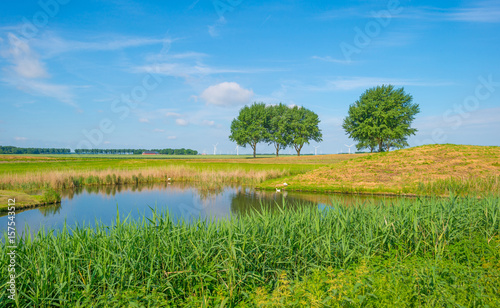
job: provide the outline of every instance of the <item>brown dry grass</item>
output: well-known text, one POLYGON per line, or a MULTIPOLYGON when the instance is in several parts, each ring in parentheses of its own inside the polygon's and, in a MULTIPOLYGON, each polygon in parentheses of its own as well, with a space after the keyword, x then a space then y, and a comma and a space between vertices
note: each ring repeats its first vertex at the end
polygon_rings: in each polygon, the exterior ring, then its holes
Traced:
POLYGON ((472 188, 487 193, 490 189, 492 193, 499 194, 500 182, 500 147, 469 146, 457 145, 430 145, 385 153, 370 155, 332 165, 278 181, 267 182, 263 187, 270 187, 278 185, 284 181, 291 185, 287 189, 311 190, 322 191, 328 190, 335 191, 368 192, 403 193, 419 193, 439 189, 444 194, 448 193, 446 186, 472 188))
POLYGON ((69 187, 74 187, 77 179, 82 179, 79 184, 83 184, 87 178, 93 177, 92 183, 99 184, 119 184, 117 183, 108 183, 107 180, 111 177, 121 179, 119 183, 131 183, 135 181, 134 178, 139 176, 139 182, 167 181, 169 178, 173 181, 191 181, 209 183, 241 182, 254 184, 259 183, 268 179, 285 176, 289 174, 287 170, 245 170, 241 169, 225 170, 201 170, 183 166, 171 165, 169 166, 150 168, 144 168, 137 170, 118 170, 114 169, 100 170, 71 170, 70 172, 63 170, 57 170, 38 172, 27 172, 23 174, 9 174, 0 177, 0 186, 5 187, 19 187, 28 184, 33 184, 42 183, 54 188, 69 187))

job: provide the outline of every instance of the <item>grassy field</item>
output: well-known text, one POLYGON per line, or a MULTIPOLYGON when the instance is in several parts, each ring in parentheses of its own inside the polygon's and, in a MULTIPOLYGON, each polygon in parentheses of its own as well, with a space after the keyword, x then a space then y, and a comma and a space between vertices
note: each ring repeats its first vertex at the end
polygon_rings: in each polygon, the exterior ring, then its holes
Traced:
MULTIPOLYGON (((173 222, 167 213, 155 216, 152 220, 132 221, 117 221, 113 227, 102 226, 74 229, 71 236, 67 229, 53 233, 40 231, 37 235, 20 240, 17 244, 16 267, 18 297, 16 301, 18 307, 151 307, 177 306, 200 307, 337 307, 394 307, 498 307, 500 303, 500 199, 496 197, 479 198, 422 199, 412 203, 401 199, 390 204, 359 204, 346 207, 340 204, 321 210, 312 204, 290 205, 280 209, 267 210, 274 205, 264 205, 262 211, 218 221, 200 220, 190 224, 173 222)), ((0 275, 8 278, 9 249, 4 244, 0 249, 0 275)), ((7 303, 8 290, 5 283, 0 290, 0 303, 7 303)))
POLYGON ((260 188, 271 189, 282 186, 285 181, 288 185, 285 189, 324 192, 366 193, 384 194, 431 195, 447 196, 451 193, 478 196, 491 194, 500 195, 500 147, 471 146, 457 145, 427 145, 419 147, 377 154, 369 155, 319 168, 308 172, 277 179, 269 180, 259 185, 260 188))

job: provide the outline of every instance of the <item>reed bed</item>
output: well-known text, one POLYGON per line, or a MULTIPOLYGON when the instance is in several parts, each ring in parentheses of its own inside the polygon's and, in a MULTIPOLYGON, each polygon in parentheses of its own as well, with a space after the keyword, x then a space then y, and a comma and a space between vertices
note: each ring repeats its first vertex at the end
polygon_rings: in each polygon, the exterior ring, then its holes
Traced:
MULTIPOLYGON (((500 302, 500 198, 492 196, 478 200, 473 198, 425 199, 410 202, 403 199, 373 204, 360 203, 346 207, 332 200, 332 206, 322 210, 311 204, 289 204, 277 209, 273 204, 263 204, 261 210, 223 220, 200 219, 176 222, 167 213, 153 213, 152 218, 145 218, 140 221, 120 220, 118 213, 116 222, 111 226, 99 225, 92 228, 80 226, 60 231, 42 231, 19 240, 17 247, 17 287, 19 294, 16 303, 18 307, 120 307, 124 305, 142 307, 179 306, 273 306, 390 306, 396 304, 407 306, 497 306, 500 302)), ((0 256, 0 272, 2 277, 7 277, 8 248, 2 246, 0 256)), ((1 303, 7 303, 6 286, 0 289, 1 303)))
POLYGON ((49 187, 56 189, 61 189, 78 187, 86 185, 113 185, 161 182, 176 181, 183 181, 200 182, 206 185, 214 185, 219 186, 227 183, 256 184, 268 179, 281 177, 290 174, 289 169, 252 170, 248 170, 237 168, 229 170, 200 169, 193 167, 174 165, 155 167, 130 170, 111 169, 103 170, 57 170, 38 172, 28 172, 20 174, 15 173, 13 174, 8 173, 0 175, 0 189, 33 189, 49 187))
POLYGON ((407 191, 414 191, 418 194, 423 195, 448 195, 451 193, 458 195, 470 195, 481 196, 485 194, 493 193, 500 196, 500 176, 494 176, 480 177, 471 177, 469 176, 453 177, 431 181, 421 182, 415 185, 416 189, 410 189, 406 188, 407 191))

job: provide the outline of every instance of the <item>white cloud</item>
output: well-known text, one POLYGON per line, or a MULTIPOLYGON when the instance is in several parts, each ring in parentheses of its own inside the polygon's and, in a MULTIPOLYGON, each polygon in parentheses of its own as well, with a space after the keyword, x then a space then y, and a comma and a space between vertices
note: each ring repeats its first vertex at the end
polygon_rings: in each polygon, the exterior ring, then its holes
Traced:
POLYGON ((18 37, 11 33, 8 34, 10 48, 6 54, 6 56, 9 58, 13 65, 12 69, 20 76, 26 78, 37 78, 48 77, 44 64, 39 61, 38 55, 34 52, 26 41, 18 38, 18 37))
POLYGON ((139 122, 145 123, 148 123, 150 121, 146 118, 141 118, 140 117, 139 122))
POLYGON ((159 129, 157 128, 152 131, 154 132, 160 132, 161 133, 166 131, 163 129, 159 129))
POLYGON ((186 126, 190 123, 187 120, 179 118, 180 119, 176 119, 175 121, 177 125, 182 126, 186 126))
POLYGON ((168 112, 164 115, 167 117, 181 117, 181 114, 173 112, 168 112))
POLYGON ((13 138, 17 141, 24 141, 28 139, 29 138, 23 137, 15 137, 13 138))
POLYGON ((243 105, 249 103, 252 98, 254 94, 253 90, 248 90, 241 87, 238 83, 234 82, 224 82, 219 84, 211 86, 206 89, 202 92, 200 96, 207 104, 219 106, 234 106, 243 105))
POLYGON ((202 123, 202 125, 208 126, 212 126, 215 125, 215 121, 203 120, 202 123))
POLYGON ((177 137, 175 136, 168 136, 167 139, 172 140, 177 139, 177 137))

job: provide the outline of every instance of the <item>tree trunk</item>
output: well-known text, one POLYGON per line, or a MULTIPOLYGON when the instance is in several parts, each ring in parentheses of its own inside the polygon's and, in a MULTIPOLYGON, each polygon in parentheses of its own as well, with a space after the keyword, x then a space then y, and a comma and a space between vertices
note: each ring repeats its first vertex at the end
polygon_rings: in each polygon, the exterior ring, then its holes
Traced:
POLYGON ((378 142, 379 148, 379 152, 383 152, 383 148, 382 141, 380 138, 378 142))
POLYGON ((279 145, 276 146, 275 144, 276 153, 276 157, 279 157, 279 145))
POLYGON ((256 144, 254 144, 252 145, 253 151, 253 157, 256 158, 256 144))
POLYGON ((295 148, 297 152, 297 156, 300 156, 300 153, 302 146, 298 147, 295 147, 295 148))

